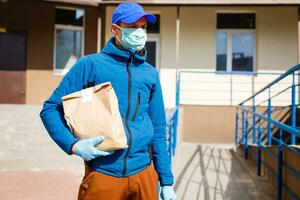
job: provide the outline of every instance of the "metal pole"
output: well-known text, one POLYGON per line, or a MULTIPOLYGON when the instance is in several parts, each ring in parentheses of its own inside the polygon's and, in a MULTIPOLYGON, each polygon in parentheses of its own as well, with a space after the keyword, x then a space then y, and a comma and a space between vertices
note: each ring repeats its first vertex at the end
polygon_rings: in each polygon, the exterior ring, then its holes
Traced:
POLYGON ((268 132, 268 145, 272 145, 271 134, 272 134, 271 125, 271 121, 270 123, 272 113, 271 100, 271 89, 269 86, 268 90, 269 88, 268 93, 269 93, 268 104, 268 122, 267 126, 268 132))
POLYGON ((245 127, 245 118, 244 114, 245 116, 245 112, 246 111, 242 110, 242 137, 241 141, 243 145, 244 143, 245 136, 244 138, 245 134, 244 132, 246 131, 244 131, 245 127))
POLYGON ((238 139, 239 127, 238 122, 239 118, 238 113, 239 111, 237 107, 236 112, 236 122, 235 137, 235 144, 238 145, 238 139))
POLYGON ((244 148, 245 152, 245 158, 247 161, 248 157, 248 112, 246 113, 246 117, 245 132, 245 137, 246 135, 245 140, 245 144, 244 146, 245 150, 244 148))
POLYGON ((257 175, 260 176, 261 176, 261 146, 262 134, 262 130, 260 126, 258 129, 258 142, 257 157, 257 175))
POLYGON ((177 144, 177 131, 178 115, 178 106, 174 115, 173 128, 173 155, 175 155, 175 151, 177 144))
POLYGON ((283 163, 283 154, 282 150, 283 148, 282 133, 282 129, 280 129, 280 135, 278 149, 278 166, 277 183, 277 200, 281 200, 282 198, 282 174, 283 168, 282 170, 283 166, 282 167, 283 163))
POLYGON ((254 98, 253 96, 253 112, 252 127, 252 134, 253 138, 252 139, 252 143, 255 144, 256 142, 256 118, 254 113, 256 113, 255 96, 254 98))
POLYGON ((168 146, 170 161, 172 158, 171 159, 172 155, 172 138, 171 129, 172 129, 170 125, 168 125, 168 132, 169 138, 168 136, 168 141, 169 145, 168 143, 169 146, 168 146))
MULTIPOLYGON (((291 99, 292 97, 291 114, 291 126, 294 128, 296 128, 296 99, 295 82, 295 73, 293 73, 293 78, 292 89, 291 94, 292 92, 292 96, 291 99)), ((294 145, 295 145, 296 142, 296 138, 294 134, 292 134, 291 137, 291 144, 294 145)))

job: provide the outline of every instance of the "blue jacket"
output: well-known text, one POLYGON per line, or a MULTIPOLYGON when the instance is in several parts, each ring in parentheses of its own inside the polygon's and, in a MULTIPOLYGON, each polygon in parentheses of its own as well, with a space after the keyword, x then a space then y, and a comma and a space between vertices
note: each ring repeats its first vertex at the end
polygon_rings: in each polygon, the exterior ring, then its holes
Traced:
POLYGON ((71 155, 71 146, 79 140, 71 132, 65 121, 61 97, 73 92, 81 90, 88 84, 93 83, 96 85, 107 81, 111 82, 118 99, 119 108, 127 138, 129 148, 115 151, 112 155, 96 158, 86 163, 93 169, 102 173, 117 177, 124 177, 132 175, 146 168, 151 162, 152 156, 154 166, 158 174, 161 185, 173 185, 173 176, 171 171, 170 160, 167 155, 166 136, 166 119, 162 93, 158 73, 156 69, 146 62, 146 56, 117 48, 113 37, 105 46, 101 53, 92 54, 81 58, 69 71, 52 94, 50 98, 46 101, 40 114, 42 120, 49 134, 59 147, 67 153, 71 155))

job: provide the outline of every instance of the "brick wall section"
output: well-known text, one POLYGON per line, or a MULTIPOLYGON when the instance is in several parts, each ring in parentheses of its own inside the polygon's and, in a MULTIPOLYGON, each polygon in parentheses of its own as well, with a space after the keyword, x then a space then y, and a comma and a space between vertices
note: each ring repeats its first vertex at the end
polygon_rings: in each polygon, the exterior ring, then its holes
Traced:
POLYGON ((78 156, 70 156, 64 153, 54 142, 50 137, 44 127, 40 119, 39 114, 42 106, 22 105, 2 105, 0 107, 0 171, 20 170, 43 169, 62 169, 66 168, 75 170, 83 168, 83 162, 78 156))

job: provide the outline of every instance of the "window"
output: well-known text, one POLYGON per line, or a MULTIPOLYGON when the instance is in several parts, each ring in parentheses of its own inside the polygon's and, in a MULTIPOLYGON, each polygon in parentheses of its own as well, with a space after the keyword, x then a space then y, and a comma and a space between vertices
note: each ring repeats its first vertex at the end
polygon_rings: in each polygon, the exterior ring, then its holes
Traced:
POLYGON ((217 65, 216 71, 253 71, 254 60, 255 42, 255 14, 249 13, 236 13, 232 14, 227 13, 217 14, 217 32, 216 36, 217 46, 217 50, 216 61, 217 65))
POLYGON ((80 9, 61 8, 57 8, 55 15, 55 37, 54 60, 54 71, 56 74, 60 74, 64 75, 70 68, 83 54, 83 50, 84 18, 84 10, 80 9))
POLYGON ((155 13, 156 21, 154 24, 148 23, 147 26, 147 33, 148 39, 145 47, 147 51, 147 62, 148 62, 155 67, 158 68, 160 67, 160 15, 155 13))
POLYGON ((156 18, 156 22, 154 23, 148 23, 147 26, 147 33, 155 33, 159 34, 160 32, 160 15, 158 14, 154 14, 156 18))

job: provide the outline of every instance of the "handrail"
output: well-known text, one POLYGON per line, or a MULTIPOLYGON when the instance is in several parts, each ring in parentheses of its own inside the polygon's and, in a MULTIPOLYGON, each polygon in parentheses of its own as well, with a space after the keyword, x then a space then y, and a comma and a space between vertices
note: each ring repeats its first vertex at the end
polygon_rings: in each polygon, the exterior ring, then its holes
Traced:
POLYGON ((280 122, 272 119, 267 119, 269 118, 264 115, 257 112, 252 112, 254 111, 244 108, 240 108, 243 110, 247 112, 249 112, 258 117, 266 121, 271 121, 269 122, 275 125, 281 129, 282 129, 290 133, 294 134, 298 137, 300 137, 300 131, 297 129, 280 122))
MULTIPOLYGON (((291 197, 297 197, 290 195, 294 192, 288 188, 288 185, 283 182, 283 170, 287 170, 289 167, 289 162, 284 161, 283 152, 284 148, 297 152, 298 152, 294 145, 296 144, 297 138, 300 138, 300 130, 296 122, 297 115, 296 114, 297 105, 300 105, 296 101, 296 94, 299 90, 300 84, 296 84, 295 75, 299 75, 296 70, 300 70, 300 64, 299 64, 292 67, 258 91, 242 102, 237 106, 236 119, 236 126, 235 139, 236 145, 243 144, 244 148, 245 159, 247 160, 248 158, 249 140, 249 133, 252 133, 252 144, 257 147, 257 155, 256 159, 257 169, 257 175, 261 177, 261 166, 263 165, 277 180, 277 199, 280 200, 283 198, 283 189, 290 190, 287 194, 291 197), (271 96, 271 87, 288 76, 292 74, 292 80, 291 85, 271 96), (291 102, 278 108, 274 108, 272 101, 274 98, 284 93, 290 91, 291 102), (274 158, 277 162, 277 167, 276 174, 262 159, 262 150, 264 150, 265 154, 274 158), (277 110, 290 107, 289 108, 282 119, 286 120, 290 119, 290 124, 286 124, 273 118, 272 113, 277 110), (266 90, 268 90, 268 97, 257 105, 255 101, 257 96, 266 90), (256 108, 265 102, 268 102, 266 113, 260 113, 256 108), (272 142, 275 142, 278 149, 277 154, 267 149, 272 146, 272 142), (290 142, 286 142, 283 136, 283 131, 290 136, 290 142), (240 111, 242 115, 241 120, 242 124, 240 129, 239 122, 240 120, 239 115, 240 111), (263 129, 261 121, 265 121, 267 126, 263 129), (267 145, 263 144, 263 137, 267 139, 267 145), (250 100, 253 100, 251 105, 244 104, 250 100), (239 140, 239 133, 241 129, 242 135, 241 140, 239 140), (297 87, 298 91, 295 91, 297 87)), ((294 171, 293 172, 292 176, 299 178, 300 176, 300 172, 294 171)), ((300 199, 300 195, 295 199, 300 199)), ((300 156, 300 152, 296 155, 300 156)))
POLYGON ((289 69, 284 73, 280 75, 280 76, 264 87, 245 100, 240 103, 239 105, 241 105, 248 101, 262 92, 273 85, 286 77, 291 74, 300 69, 300 64, 298 64, 294 66, 289 69))
POLYGON ((172 108, 171 112, 167 113, 166 118, 167 138, 166 138, 168 142, 168 151, 171 162, 173 159, 173 155, 174 157, 177 141, 177 130, 178 112, 178 106, 174 107, 176 108, 172 108))

